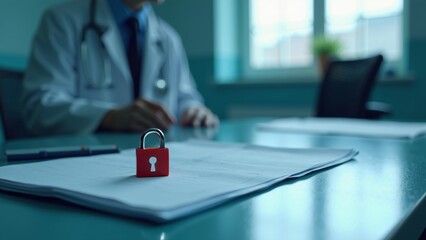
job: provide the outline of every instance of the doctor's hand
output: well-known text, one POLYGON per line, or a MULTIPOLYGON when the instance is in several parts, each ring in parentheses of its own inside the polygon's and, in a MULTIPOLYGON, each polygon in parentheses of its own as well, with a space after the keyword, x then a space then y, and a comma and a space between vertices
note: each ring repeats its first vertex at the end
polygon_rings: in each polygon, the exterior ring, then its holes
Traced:
POLYGON ((219 125, 219 121, 218 117, 214 114, 207 108, 203 106, 194 106, 196 107, 191 107, 184 112, 181 118, 181 124, 185 126, 200 127, 214 127, 219 125))
POLYGON ((160 105, 150 101, 143 99, 139 99, 130 105, 124 108, 116 109, 111 110, 106 114, 101 122, 99 129, 101 130, 116 131, 143 131, 149 128, 154 127, 159 128, 163 130, 167 130, 175 121, 171 114, 160 105))

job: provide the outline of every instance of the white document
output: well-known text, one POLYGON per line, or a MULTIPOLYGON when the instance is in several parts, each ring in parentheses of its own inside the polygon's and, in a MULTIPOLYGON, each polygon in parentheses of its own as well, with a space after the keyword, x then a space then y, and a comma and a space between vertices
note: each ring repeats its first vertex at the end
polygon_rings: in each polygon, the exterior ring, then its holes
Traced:
POLYGON ((142 178, 136 178, 136 158, 135 149, 122 151, 121 153, 84 157, 69 158, 0 167, 0 188, 5 190, 45 196, 57 197, 81 205, 117 214, 141 218, 156 222, 163 222, 185 216, 212 207, 239 196, 268 187, 287 178, 302 176, 310 172, 349 161, 358 153, 354 150, 322 149, 295 149, 273 148, 241 144, 228 144, 199 141, 180 142, 167 144, 170 154, 170 176, 166 177, 142 178))
POLYGON ((257 124, 258 129, 291 132, 300 132, 322 134, 353 135, 371 137, 405 138, 414 138, 424 134, 426 131, 426 123, 422 123, 418 122, 414 123, 404 122, 382 121, 357 119, 338 118, 287 118, 283 119, 279 119, 264 123, 257 124))

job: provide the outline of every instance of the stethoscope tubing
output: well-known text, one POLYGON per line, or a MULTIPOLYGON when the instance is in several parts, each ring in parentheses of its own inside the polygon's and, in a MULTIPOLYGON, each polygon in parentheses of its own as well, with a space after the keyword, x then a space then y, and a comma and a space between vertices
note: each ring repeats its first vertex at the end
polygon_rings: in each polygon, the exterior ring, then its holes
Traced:
MULTIPOLYGON (((96 22, 96 12, 97 0, 90 0, 89 21, 83 26, 81 38, 80 43, 80 53, 82 65, 83 76, 87 80, 88 84, 86 86, 87 88, 98 89, 112 88, 113 87, 111 74, 112 66, 111 62, 107 54, 106 48, 102 40, 101 41, 103 35, 107 30, 100 26, 96 22), (98 37, 99 41, 101 45, 102 59, 102 65, 101 76, 95 80, 90 77, 89 60, 89 46, 87 36, 89 31, 93 31, 98 37)), ((156 93, 161 94, 165 94, 168 90, 168 86, 167 82, 164 78, 164 67, 163 65, 160 72, 160 76, 154 84, 154 89, 156 93)))

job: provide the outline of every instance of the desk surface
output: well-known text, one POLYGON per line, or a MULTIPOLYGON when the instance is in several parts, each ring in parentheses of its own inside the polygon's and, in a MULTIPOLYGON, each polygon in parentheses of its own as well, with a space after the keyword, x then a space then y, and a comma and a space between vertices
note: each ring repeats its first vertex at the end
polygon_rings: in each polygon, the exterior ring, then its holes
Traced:
MULTIPOLYGON (((274 188, 239 199, 199 214, 164 225, 153 225, 139 220, 117 216, 85 208, 58 200, 4 192, 0 192, 0 235, 2 239, 207 239, 382 239, 389 235, 405 218, 415 215, 413 210, 426 190, 426 136, 413 141, 390 139, 381 139, 341 136, 327 136, 304 134, 291 134, 260 131, 255 129, 255 124, 263 119, 224 121, 219 129, 172 129, 166 136, 168 141, 178 141, 194 137, 224 142, 242 142, 269 146, 302 148, 313 147, 354 148, 361 151, 356 160, 312 174, 297 180, 286 181, 274 188)), ((8 142, 3 148, 11 149, 49 146, 115 144, 124 149, 137 147, 140 136, 136 134, 100 134, 98 135, 48 138, 33 140, 20 140, 8 142)), ((411 233, 417 236, 425 226, 425 215, 420 215, 411 226, 411 233)), ((3 158, 0 164, 6 164, 3 158)))

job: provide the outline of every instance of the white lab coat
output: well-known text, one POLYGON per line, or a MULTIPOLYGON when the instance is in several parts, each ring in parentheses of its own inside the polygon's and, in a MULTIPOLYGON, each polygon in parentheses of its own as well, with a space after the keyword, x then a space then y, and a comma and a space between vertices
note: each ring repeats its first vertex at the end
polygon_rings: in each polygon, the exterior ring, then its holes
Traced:
MULTIPOLYGON (((23 117, 29 130, 37 135, 90 133, 96 129, 106 112, 115 107, 127 106, 133 102, 133 85, 125 50, 118 27, 110 10, 106 0, 98 0, 96 11, 96 23, 107 30, 102 39, 112 64, 111 72, 112 80, 112 88, 98 89, 88 88, 83 72, 80 53, 80 45, 83 26, 88 22, 89 8, 89 0, 76 0, 49 9, 44 15, 33 42, 31 57, 24 81, 21 101, 23 117)), ((202 104, 202 98, 196 89, 194 81, 189 69, 187 59, 180 39, 175 31, 167 24, 156 16, 153 11, 149 11, 142 73, 141 96, 161 104, 178 119, 188 107, 202 104), (167 80, 168 90, 165 94, 155 91, 154 85, 158 78, 167 80)), ((91 44, 100 44, 96 42, 89 42, 89 49, 91 44)))

